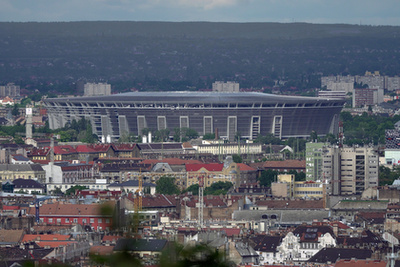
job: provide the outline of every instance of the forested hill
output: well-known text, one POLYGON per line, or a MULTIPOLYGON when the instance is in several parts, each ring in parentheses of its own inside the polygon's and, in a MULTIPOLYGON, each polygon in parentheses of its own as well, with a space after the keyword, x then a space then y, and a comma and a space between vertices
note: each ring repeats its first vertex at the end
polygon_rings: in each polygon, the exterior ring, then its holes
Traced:
POLYGON ((175 37, 198 38, 239 38, 262 39, 316 39, 334 37, 343 37, 350 36, 384 38, 400 37, 400 27, 394 26, 377 26, 338 24, 320 24, 298 23, 234 23, 212 22, 120 22, 96 21, 94 22, 55 22, 45 23, 27 22, 25 23, 5 22, 0 23, 0 32, 1 36, 11 38, 15 36, 41 36, 56 37, 79 36, 132 36, 155 37, 175 37))
POLYGON ((383 26, 329 25, 298 23, 222 23, 200 22, 100 22, 0 23, 0 85, 10 82, 14 82, 29 90, 37 89, 42 92, 51 91, 67 93, 80 93, 75 91, 77 80, 88 81, 105 81, 112 84, 113 91, 144 90, 193 90, 210 89, 212 82, 219 80, 240 82, 240 88, 258 88, 266 90, 278 83, 282 90, 301 91, 319 87, 321 75, 362 75, 367 71, 378 71, 382 74, 391 76, 400 75, 400 27, 383 26))

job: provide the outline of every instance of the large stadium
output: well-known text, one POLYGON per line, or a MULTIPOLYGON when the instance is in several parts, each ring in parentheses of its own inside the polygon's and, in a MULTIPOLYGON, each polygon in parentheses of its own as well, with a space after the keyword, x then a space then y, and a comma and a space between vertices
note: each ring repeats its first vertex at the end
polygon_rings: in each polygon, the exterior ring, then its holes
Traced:
POLYGON ((270 133, 279 138, 300 137, 308 137, 313 130, 319 135, 336 134, 338 128, 339 114, 344 104, 345 100, 308 97, 287 96, 259 93, 176 92, 175 92, 133 92, 129 93, 101 96, 45 99, 44 104, 48 111, 50 129, 56 129, 64 126, 69 122, 85 118, 91 121, 94 133, 106 140, 114 141, 124 134, 142 135, 145 128, 155 131, 165 129, 170 129, 172 133, 175 128, 191 128, 197 131, 200 136, 209 133, 218 133, 219 137, 229 140, 234 140, 236 134, 249 139, 254 139, 259 135, 266 135, 270 133))

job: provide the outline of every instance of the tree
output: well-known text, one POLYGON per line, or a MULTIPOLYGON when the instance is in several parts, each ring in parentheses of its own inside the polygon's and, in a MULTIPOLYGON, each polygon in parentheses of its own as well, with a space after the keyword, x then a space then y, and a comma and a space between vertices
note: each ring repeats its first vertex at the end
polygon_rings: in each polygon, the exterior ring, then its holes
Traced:
POLYGON ((75 185, 77 186, 74 186, 68 189, 65 194, 68 195, 75 195, 76 191, 83 190, 83 189, 87 189, 87 187, 85 186, 75 185))
POLYGON ((20 114, 19 109, 17 104, 16 103, 13 107, 13 110, 12 108, 11 114, 14 116, 19 116, 20 114))
POLYGON ((171 246, 161 254, 159 267, 189 267, 193 266, 202 267, 232 267, 237 265, 232 262, 228 261, 227 257, 217 249, 208 246, 203 244, 192 246, 188 246, 184 247, 179 244, 175 244, 175 246, 171 246))
POLYGON ((197 131, 193 129, 183 127, 185 128, 175 128, 174 131, 174 141, 179 142, 185 142, 189 140, 195 139, 199 137, 199 135, 197 131))
POLYGON ((198 195, 199 188, 199 184, 195 184, 191 185, 185 189, 182 193, 191 192, 193 196, 194 195, 198 195))
POLYGON ((259 177, 260 185, 269 187, 270 185, 271 187, 271 183, 275 181, 277 176, 279 173, 279 172, 271 170, 264 170, 261 172, 261 176, 259 177))
POLYGON ((233 161, 236 163, 242 163, 243 161, 241 156, 237 154, 233 154, 232 157, 233 161))
POLYGON ((221 181, 214 183, 210 186, 205 188, 204 193, 206 195, 215 195, 226 194, 229 190, 229 189, 233 187, 233 184, 230 182, 224 182, 221 181))
POLYGON ((203 135, 203 140, 214 140, 215 138, 215 133, 208 133, 203 135))
POLYGON ((381 165, 380 167, 379 165, 379 185, 382 186, 389 185, 393 184, 393 181, 400 178, 400 167, 394 167, 392 171, 390 168, 381 165))
POLYGON ((52 195, 61 196, 63 195, 63 193, 60 187, 55 187, 55 188, 52 192, 51 191, 52 195))
POLYGON ((166 176, 162 176, 156 183, 156 192, 159 194, 164 194, 169 195, 178 194, 181 192, 175 183, 174 184, 175 178, 166 176))

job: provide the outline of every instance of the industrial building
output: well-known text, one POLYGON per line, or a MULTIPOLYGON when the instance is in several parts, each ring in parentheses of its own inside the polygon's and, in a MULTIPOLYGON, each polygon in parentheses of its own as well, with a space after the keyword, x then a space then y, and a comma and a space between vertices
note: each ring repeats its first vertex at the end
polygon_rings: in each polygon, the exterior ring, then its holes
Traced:
POLYGON ((184 92, 132 92, 105 96, 46 99, 44 104, 48 111, 49 121, 51 129, 59 128, 74 120, 85 118, 91 121, 94 134, 109 142, 117 140, 121 135, 129 133, 142 136, 144 128, 153 131, 168 129, 172 132, 176 128, 191 128, 197 131, 201 136, 210 133, 214 133, 220 138, 233 141, 238 134, 243 138, 254 139, 259 135, 273 134, 277 138, 302 137, 308 137, 313 130, 319 135, 324 135, 330 133, 337 134, 339 114, 344 104, 344 100, 307 97, 275 95, 260 93, 184 92))

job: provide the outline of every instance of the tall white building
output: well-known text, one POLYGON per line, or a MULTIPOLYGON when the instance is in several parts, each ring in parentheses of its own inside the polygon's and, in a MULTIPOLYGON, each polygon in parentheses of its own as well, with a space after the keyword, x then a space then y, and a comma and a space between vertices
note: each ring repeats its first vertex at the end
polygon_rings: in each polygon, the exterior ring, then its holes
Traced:
POLYGON ((84 86, 84 96, 94 96, 111 95, 111 85, 106 83, 86 83, 84 86))
POLYGON ((0 97, 7 96, 11 97, 20 96, 20 86, 13 83, 8 83, 8 84, 4 86, 0 86, 0 97))
POLYGON ((217 81, 212 84, 212 90, 218 92, 239 92, 239 83, 234 82, 230 81, 227 82, 217 81))
POLYGON ((350 93, 353 91, 354 87, 354 82, 346 82, 343 81, 339 82, 328 82, 327 86, 327 90, 332 91, 344 91, 347 93, 345 94, 350 93))
POLYGON ((376 152, 373 148, 365 147, 355 148, 353 147, 349 148, 329 147, 323 157, 323 176, 328 180, 330 180, 330 185, 328 189, 329 192, 334 195, 342 195, 361 194, 366 189, 370 187, 378 186, 378 166, 379 158, 376 152))

